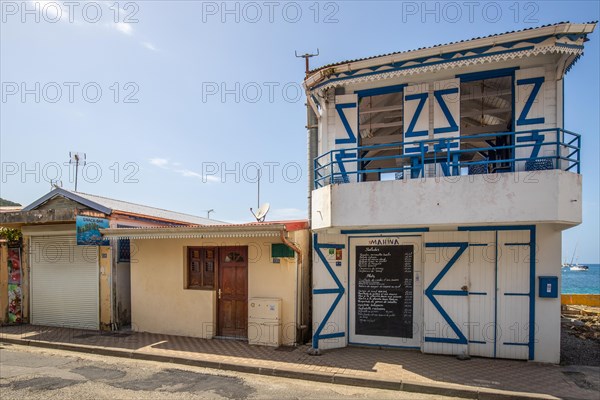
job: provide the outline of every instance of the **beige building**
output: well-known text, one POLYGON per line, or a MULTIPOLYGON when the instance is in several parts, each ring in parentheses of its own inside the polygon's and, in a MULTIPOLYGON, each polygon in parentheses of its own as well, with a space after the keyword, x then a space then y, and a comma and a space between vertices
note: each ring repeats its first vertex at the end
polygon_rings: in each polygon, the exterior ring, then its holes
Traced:
POLYGON ((131 318, 132 330, 204 338, 230 338, 247 339, 250 343, 275 346, 299 343, 309 338, 309 272, 307 256, 309 249, 309 231, 307 221, 286 221, 214 226, 143 228, 114 228, 102 230, 103 236, 114 239, 128 238, 131 242, 131 318))
POLYGON ((37 325, 92 329, 115 330, 130 324, 131 311, 130 296, 130 244, 127 239, 106 241, 101 238, 98 227, 180 226, 218 224, 223 222, 84 193, 71 191, 57 187, 21 210, 10 210, 0 213, 0 226, 21 229, 23 236, 22 242, 3 248, 0 259, 0 322, 29 323, 37 325), (81 239, 90 239, 93 243, 83 244, 81 239))

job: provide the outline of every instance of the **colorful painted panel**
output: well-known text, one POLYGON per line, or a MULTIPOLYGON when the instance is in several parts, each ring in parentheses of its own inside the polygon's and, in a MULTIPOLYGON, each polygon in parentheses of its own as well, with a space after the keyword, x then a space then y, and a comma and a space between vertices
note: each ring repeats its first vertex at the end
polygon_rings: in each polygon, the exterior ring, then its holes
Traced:
POLYGON ((86 245, 109 246, 109 240, 101 237, 100 229, 104 229, 109 227, 109 223, 108 219, 99 218, 84 216, 77 216, 76 219, 77 241, 77 245, 86 245))
POLYGON ((22 273, 20 252, 20 248, 9 248, 8 251, 8 323, 22 323, 22 296, 21 285, 22 273))

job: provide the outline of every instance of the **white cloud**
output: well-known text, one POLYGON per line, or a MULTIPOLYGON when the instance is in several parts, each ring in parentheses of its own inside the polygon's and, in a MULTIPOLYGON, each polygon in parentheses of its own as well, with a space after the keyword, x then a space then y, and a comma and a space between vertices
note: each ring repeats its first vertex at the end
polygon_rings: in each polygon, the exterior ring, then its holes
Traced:
POLYGON ((147 49, 153 51, 158 51, 158 50, 152 43, 148 42, 142 42, 142 46, 143 46, 147 49))
POLYGON ((169 162, 167 159, 159 158, 153 158, 151 159, 150 160, 150 164, 163 168, 167 168, 167 166, 169 162))
POLYGON ((132 35, 133 33, 133 29, 132 24, 128 23, 118 22, 120 23, 114 23, 113 25, 115 29, 127 35, 132 35))
POLYGON ((202 174, 192 170, 185 168, 177 168, 182 166, 182 164, 178 162, 171 162, 167 159, 163 158, 153 158, 149 160, 150 164, 160 168, 169 170, 175 172, 183 177, 190 178, 196 178, 200 179, 204 182, 219 182, 220 180, 218 176, 207 175, 203 176, 202 174))

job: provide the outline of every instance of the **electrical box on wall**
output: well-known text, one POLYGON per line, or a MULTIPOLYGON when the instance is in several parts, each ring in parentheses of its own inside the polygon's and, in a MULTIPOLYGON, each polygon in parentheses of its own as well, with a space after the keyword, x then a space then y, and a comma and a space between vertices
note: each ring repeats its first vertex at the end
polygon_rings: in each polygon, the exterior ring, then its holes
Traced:
POLYGON ((539 298, 558 298, 558 276, 539 276, 539 298))

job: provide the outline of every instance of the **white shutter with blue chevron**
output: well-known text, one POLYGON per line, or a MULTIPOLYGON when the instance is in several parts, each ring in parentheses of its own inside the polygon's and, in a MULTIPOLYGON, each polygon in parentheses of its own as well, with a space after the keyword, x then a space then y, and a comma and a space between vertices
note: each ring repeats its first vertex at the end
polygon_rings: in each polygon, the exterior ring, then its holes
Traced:
POLYGON ((355 94, 337 95, 335 101, 335 149, 333 169, 333 183, 340 183, 356 182, 357 178, 356 173, 357 165, 356 161, 347 161, 357 159, 357 152, 355 149, 358 145, 358 96, 355 94))
MULTIPOLYGON (((412 145, 409 143, 427 139, 429 134, 429 84, 425 84, 411 85, 404 88, 404 102, 403 117, 404 125, 403 129, 405 146, 403 150, 404 154, 418 154, 422 151, 419 145, 412 145)), ((425 152, 432 150, 425 147, 425 152)))
POLYGON ((514 114, 515 132, 524 132, 515 136, 516 145, 528 145, 516 149, 515 158, 523 160, 516 163, 516 171, 530 170, 553 169, 553 160, 537 158, 546 156, 550 157, 556 154, 555 146, 543 145, 543 143, 555 142, 556 136, 554 132, 536 132, 535 130, 553 127, 548 125, 545 103, 545 91, 550 83, 546 81, 544 67, 524 69, 515 71, 514 91, 515 95, 514 114))
MULTIPOLYGON (((433 98, 433 135, 435 139, 453 138, 460 136, 460 78, 440 81, 434 83, 433 98)), ((453 141, 444 145, 436 146, 439 148, 433 149, 437 152, 445 151, 449 148, 458 150, 459 145, 459 141, 453 141)))

